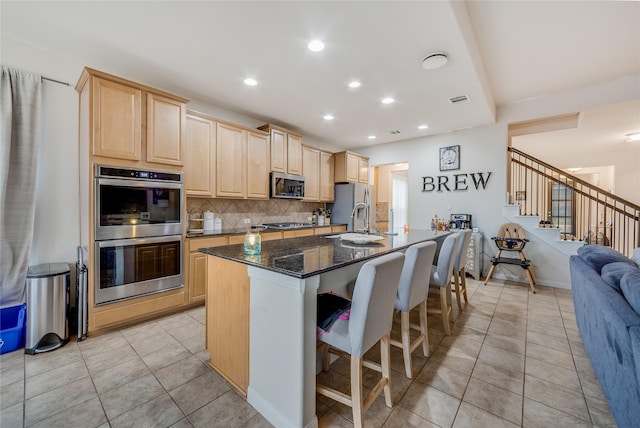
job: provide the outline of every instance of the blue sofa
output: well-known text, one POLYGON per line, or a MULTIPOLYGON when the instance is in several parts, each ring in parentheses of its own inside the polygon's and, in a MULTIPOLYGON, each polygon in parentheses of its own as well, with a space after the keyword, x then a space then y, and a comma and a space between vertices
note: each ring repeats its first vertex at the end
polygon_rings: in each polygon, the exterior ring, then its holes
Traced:
POLYGON ((640 427, 640 268, 630 259, 608 247, 596 245, 589 245, 579 248, 578 254, 570 257, 571 284, 577 323, 586 349, 599 382, 619 428, 640 427))

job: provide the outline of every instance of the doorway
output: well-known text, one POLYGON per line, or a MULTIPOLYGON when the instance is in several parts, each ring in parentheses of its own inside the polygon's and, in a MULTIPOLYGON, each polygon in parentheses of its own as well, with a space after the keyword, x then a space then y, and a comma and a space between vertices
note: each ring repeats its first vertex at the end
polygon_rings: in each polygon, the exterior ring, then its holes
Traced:
POLYGON ((382 232, 390 231, 391 223, 390 216, 393 215, 393 232, 402 231, 403 227, 409 224, 408 215, 408 208, 409 203, 408 198, 408 163, 398 163, 374 166, 374 184, 376 188, 376 223, 375 227, 382 232))

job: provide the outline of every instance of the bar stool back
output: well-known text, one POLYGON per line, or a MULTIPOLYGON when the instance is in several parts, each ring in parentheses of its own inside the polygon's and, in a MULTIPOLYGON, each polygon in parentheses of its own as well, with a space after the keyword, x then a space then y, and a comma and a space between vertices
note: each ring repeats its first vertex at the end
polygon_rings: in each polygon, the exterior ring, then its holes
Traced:
POLYGON ((413 244, 405 253, 405 259, 399 283, 395 305, 395 309, 401 312, 401 335, 402 341, 391 340, 391 345, 402 348, 403 352, 406 376, 412 379, 412 368, 411 353, 422 343, 424 357, 429 357, 429 348, 427 324, 427 303, 429 280, 437 245, 434 241, 413 244), (419 306, 420 315, 420 325, 410 324, 410 311, 419 306), (411 343, 410 328, 420 331, 420 336, 411 343))
POLYGON ((329 370, 329 352, 351 358, 351 396, 317 383, 316 392, 353 408, 354 427, 363 427, 363 413, 384 389, 386 405, 392 407, 390 372, 389 337, 391 331, 395 297, 405 255, 397 252, 379 257, 364 264, 360 270, 355 284, 349 320, 339 319, 334 323, 329 331, 319 337, 323 354, 323 370, 329 370), (362 366, 381 372, 382 376, 380 380, 367 397, 363 397, 362 366), (364 354, 377 342, 381 342, 381 365, 363 359, 364 354))

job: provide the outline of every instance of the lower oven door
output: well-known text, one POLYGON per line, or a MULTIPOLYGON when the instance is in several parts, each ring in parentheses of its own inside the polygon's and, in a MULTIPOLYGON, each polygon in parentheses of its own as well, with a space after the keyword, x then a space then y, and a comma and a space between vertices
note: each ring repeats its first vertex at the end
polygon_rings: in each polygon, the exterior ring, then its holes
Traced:
POLYGON ((183 287, 182 256, 183 239, 181 235, 101 241, 96 241, 96 255, 95 304, 100 305, 116 301, 183 287))

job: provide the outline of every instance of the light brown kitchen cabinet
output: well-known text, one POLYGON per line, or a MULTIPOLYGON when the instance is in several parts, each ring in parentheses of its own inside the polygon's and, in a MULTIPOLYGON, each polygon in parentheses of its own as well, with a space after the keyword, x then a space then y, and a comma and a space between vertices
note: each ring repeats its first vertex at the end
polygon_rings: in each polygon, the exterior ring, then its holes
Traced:
POLYGON ((262 133, 248 130, 246 133, 247 144, 246 169, 246 197, 252 199, 269 199, 269 161, 270 155, 269 136, 262 133))
MULTIPOLYGON (((168 92, 90 68, 85 67, 75 87, 79 94, 79 168, 80 244, 87 249, 88 270, 96 272, 95 224, 98 220, 95 213, 95 165, 101 165, 128 168, 182 172, 185 160, 186 99, 168 92)), ((185 287, 173 289, 103 305, 95 305, 95 275, 90 275, 88 279, 88 333, 94 334, 116 328, 135 321, 176 311, 188 304, 188 293, 185 287)), ((136 262, 140 266, 141 278, 153 277, 164 271, 176 271, 176 257, 180 248, 154 246, 139 249, 136 262), (162 256, 162 262, 156 261, 162 256)))
POLYGON ((320 151, 319 156, 320 154, 320 179, 319 177, 320 185, 320 191, 319 200, 322 202, 334 202, 334 159, 331 153, 320 151))
MULTIPOLYGON (((149 164, 161 164, 176 167, 183 167, 185 152, 184 147, 187 99, 148 86, 85 67, 76 87, 81 96, 81 134, 88 134, 88 143, 91 148, 90 157, 118 159, 126 162, 99 161, 119 165, 137 167, 154 166, 149 164), (88 124, 88 129, 83 128, 88 124)), ((83 135, 81 144, 85 144, 87 138, 83 135)))
POLYGON ((355 183, 357 182, 368 183, 368 158, 347 151, 334 153, 335 183, 355 183))
POLYGON ((92 115, 92 155, 97 156, 137 161, 141 161, 142 129, 142 90, 102 78, 94 77, 91 86, 92 101, 91 105, 92 115))
POLYGON ((319 150, 306 146, 302 146, 302 173, 305 177, 305 193, 304 200, 309 201, 320 201, 320 154, 319 150))
POLYGON ((302 175, 302 140, 301 136, 295 134, 289 133, 287 136, 287 172, 290 174, 302 175))
POLYGON ((358 160, 358 182, 367 184, 369 180, 368 174, 369 170, 368 165, 369 163, 368 158, 359 157, 358 160))
POLYGON ((216 196, 221 197, 244 198, 246 194, 245 187, 246 189, 246 131, 240 127, 225 123, 217 123, 216 172, 216 196))
POLYGON ((257 130, 250 130, 226 122, 218 122, 217 126, 216 159, 216 196, 242 199, 246 198, 257 199, 269 199, 269 194, 268 168, 270 151, 268 134, 257 130))
POLYGON ((216 122, 213 120, 197 113, 188 111, 186 119, 185 156, 184 175, 185 191, 188 196, 214 197, 216 192, 215 185, 215 161, 216 139, 216 122))
POLYGON ((273 128, 275 129, 270 129, 270 139, 271 143, 270 158, 270 170, 285 173, 287 172, 287 133, 281 130, 273 128))
POLYGON ((295 133, 279 126, 271 124, 265 124, 257 129, 269 132, 270 136, 270 171, 275 171, 298 175, 302 175, 302 137, 295 133))

